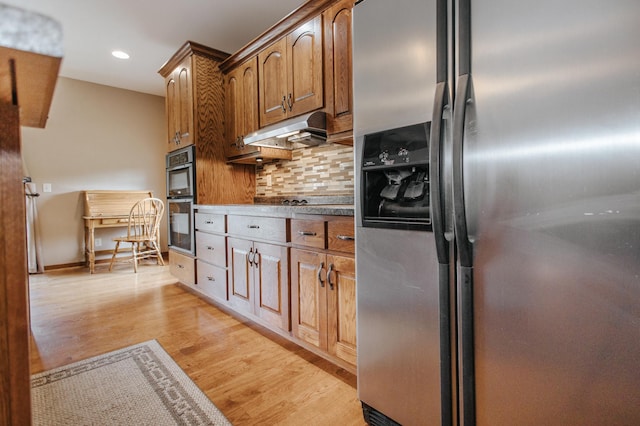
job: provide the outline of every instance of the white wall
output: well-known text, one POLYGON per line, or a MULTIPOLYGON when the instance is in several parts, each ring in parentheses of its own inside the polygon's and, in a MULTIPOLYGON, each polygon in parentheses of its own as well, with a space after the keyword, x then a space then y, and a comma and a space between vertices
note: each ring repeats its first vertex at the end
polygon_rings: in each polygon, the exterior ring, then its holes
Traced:
MULTIPOLYGON (((41 195, 37 201, 45 267, 75 264, 84 260, 84 240, 82 191, 100 189, 135 190, 152 190, 155 196, 162 199, 166 198, 165 179, 166 130, 164 98, 61 77, 57 83, 46 129, 22 128, 22 148, 26 174, 30 175, 41 195), (43 193, 42 183, 51 183, 52 193, 43 193)), ((113 230, 102 230, 97 235, 103 243, 97 250, 113 249, 112 236, 123 234, 124 228, 113 230)), ((167 249, 166 223, 162 224, 161 242, 163 250, 167 249)))

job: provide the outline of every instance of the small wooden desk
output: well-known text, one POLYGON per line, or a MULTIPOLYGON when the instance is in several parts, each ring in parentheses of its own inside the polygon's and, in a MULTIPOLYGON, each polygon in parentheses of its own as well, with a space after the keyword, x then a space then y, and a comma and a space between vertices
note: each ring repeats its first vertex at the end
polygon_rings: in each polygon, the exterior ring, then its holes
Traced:
POLYGON ((144 198, 153 197, 152 191, 129 191, 107 190, 94 190, 92 191, 85 191, 84 195, 85 205, 84 211, 85 247, 85 260, 92 274, 95 272, 95 229, 100 228, 127 227, 130 210, 136 202, 144 198))

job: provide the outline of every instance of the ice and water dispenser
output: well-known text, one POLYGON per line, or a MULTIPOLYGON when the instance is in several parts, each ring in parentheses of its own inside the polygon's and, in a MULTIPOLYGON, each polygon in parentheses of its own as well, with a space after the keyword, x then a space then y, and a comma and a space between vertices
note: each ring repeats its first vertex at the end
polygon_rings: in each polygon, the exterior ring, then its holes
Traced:
POLYGON ((368 227, 404 229, 430 231, 431 225, 429 206, 429 154, 428 137, 430 130, 430 122, 417 124, 364 135, 362 155, 361 203, 363 226, 368 227))

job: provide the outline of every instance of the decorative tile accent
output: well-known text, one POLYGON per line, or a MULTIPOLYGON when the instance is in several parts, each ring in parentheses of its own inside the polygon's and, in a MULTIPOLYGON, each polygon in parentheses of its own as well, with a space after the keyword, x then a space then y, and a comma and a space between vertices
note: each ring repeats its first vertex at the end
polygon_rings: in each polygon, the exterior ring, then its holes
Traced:
POLYGON ((256 167, 256 197, 268 197, 288 195, 354 195, 354 154, 353 147, 337 144, 328 143, 313 147, 294 150, 290 161, 282 160, 278 162, 261 165, 256 167), (269 175, 271 180, 270 186, 268 180, 269 175))

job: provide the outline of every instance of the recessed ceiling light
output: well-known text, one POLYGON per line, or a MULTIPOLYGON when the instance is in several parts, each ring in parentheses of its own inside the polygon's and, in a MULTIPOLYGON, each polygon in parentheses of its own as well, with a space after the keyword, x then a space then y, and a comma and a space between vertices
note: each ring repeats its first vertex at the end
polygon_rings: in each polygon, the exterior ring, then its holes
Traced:
POLYGON ((117 58, 122 59, 129 59, 130 55, 125 52, 118 50, 114 50, 113 52, 112 50, 112 55, 117 58))

